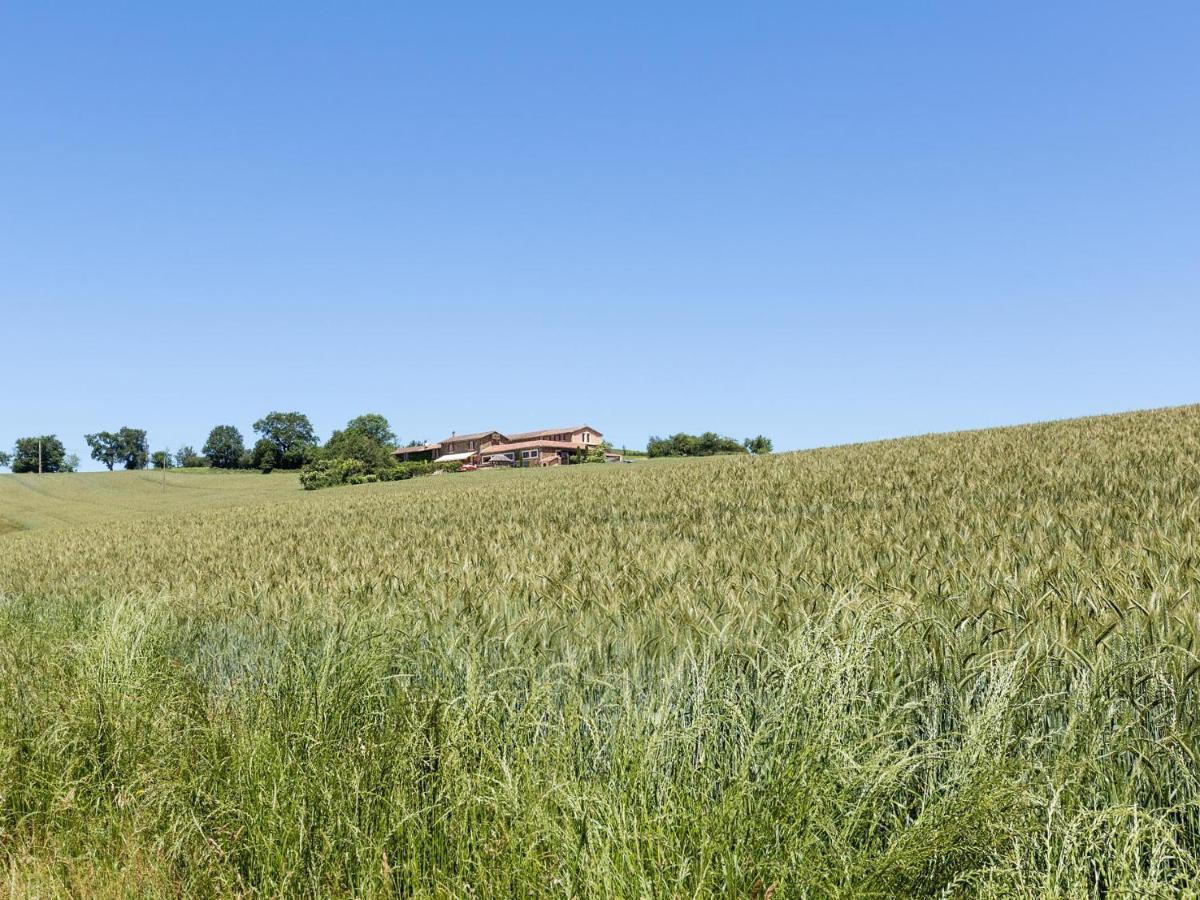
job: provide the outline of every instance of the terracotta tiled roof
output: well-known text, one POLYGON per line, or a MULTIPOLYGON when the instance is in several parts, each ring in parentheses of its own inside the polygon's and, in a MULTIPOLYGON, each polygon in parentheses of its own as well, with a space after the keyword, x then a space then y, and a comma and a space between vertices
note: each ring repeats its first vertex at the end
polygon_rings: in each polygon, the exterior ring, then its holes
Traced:
POLYGON ((490 430, 482 432, 467 434, 456 434, 443 439, 441 443, 443 445, 448 443, 477 440, 497 434, 504 435, 494 430, 490 430))
POLYGON ((598 435, 603 436, 600 432, 588 425, 582 425, 573 427, 544 429, 527 432, 508 434, 508 439, 515 442, 520 441, 524 441, 556 434, 570 434, 584 430, 588 430, 592 431, 598 435))
POLYGON ((402 455, 408 453, 434 451, 440 449, 442 445, 439 443, 421 445, 397 448, 393 451, 393 455, 402 455))
POLYGON ((543 439, 492 445, 481 452, 487 455, 515 452, 526 449, 537 449, 573 450, 580 449, 581 445, 572 442, 556 441, 543 439))

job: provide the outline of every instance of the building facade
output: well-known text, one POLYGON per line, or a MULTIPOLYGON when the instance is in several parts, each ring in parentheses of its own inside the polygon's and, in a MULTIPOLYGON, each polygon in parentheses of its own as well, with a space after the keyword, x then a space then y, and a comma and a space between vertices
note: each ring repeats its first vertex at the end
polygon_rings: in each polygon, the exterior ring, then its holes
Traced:
POLYGON ((489 466, 541 466, 567 464, 574 461, 584 452, 600 448, 603 440, 602 433, 588 425, 505 434, 494 430, 460 435, 456 433, 439 442, 410 447, 399 448, 392 453, 399 461, 431 460, 435 462, 458 462, 489 466))

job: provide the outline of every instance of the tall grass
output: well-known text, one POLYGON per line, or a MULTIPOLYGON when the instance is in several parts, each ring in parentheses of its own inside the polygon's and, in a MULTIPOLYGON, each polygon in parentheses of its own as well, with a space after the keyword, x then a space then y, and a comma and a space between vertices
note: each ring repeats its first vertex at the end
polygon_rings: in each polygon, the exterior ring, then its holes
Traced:
POLYGON ((1200 891, 1200 661, 1195 653, 1200 561, 1200 408, 875 444, 786 456, 499 473, 354 488, 277 503, 96 527, 4 536, 0 545, 0 850, 9 894, 548 896, 1163 896, 1200 891))

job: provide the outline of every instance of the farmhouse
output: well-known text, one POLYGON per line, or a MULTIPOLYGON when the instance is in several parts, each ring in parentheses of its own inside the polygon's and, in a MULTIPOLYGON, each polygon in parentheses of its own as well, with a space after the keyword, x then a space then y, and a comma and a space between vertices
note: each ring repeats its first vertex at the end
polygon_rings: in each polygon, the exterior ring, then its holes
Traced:
POLYGON ((440 442, 396 449, 393 454, 401 461, 430 460, 437 462, 460 462, 488 466, 507 466, 511 465, 540 466, 566 464, 575 460, 581 452, 601 447, 602 433, 588 425, 564 428, 556 428, 506 434, 494 430, 460 435, 455 433, 440 442))

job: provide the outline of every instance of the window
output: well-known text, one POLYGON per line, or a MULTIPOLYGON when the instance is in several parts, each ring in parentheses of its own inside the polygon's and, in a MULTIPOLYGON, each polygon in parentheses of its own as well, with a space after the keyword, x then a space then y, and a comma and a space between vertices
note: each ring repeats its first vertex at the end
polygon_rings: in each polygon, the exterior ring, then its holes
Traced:
POLYGON ((522 459, 535 459, 539 457, 540 451, 537 449, 528 449, 522 451, 522 459))
POLYGON ((590 432, 585 431, 583 434, 583 443, 591 443, 591 437, 590 432))

